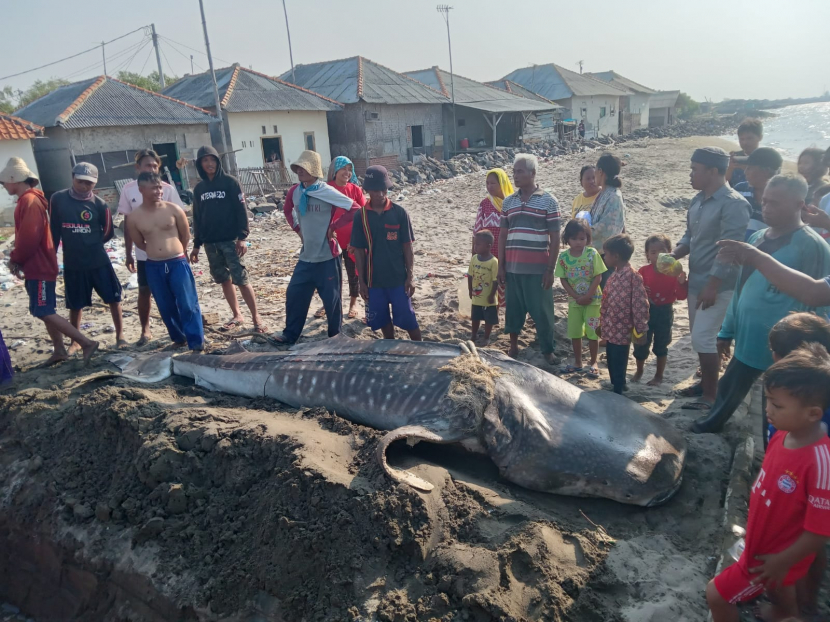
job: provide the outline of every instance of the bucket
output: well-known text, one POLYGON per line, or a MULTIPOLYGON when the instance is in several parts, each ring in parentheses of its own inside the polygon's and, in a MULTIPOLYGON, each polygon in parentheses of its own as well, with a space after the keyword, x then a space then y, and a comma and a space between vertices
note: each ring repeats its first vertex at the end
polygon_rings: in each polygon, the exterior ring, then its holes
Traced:
POLYGON ((459 305, 458 312, 460 317, 469 319, 471 316, 471 309, 472 305, 469 293, 469 289, 468 280, 466 276, 458 282, 457 292, 459 305))
POLYGON ((462 138, 460 142, 460 148, 465 150, 469 148, 469 142, 468 138, 462 138))

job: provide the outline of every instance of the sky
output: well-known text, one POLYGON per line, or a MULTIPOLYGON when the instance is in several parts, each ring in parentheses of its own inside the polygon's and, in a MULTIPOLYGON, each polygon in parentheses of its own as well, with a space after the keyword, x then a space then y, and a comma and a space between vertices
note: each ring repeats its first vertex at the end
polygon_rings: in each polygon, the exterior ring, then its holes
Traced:
MULTIPOLYGON (((732 98, 776 98, 817 96, 830 89, 830 4, 829 0, 595 0, 585 3, 544 0, 454 0, 450 14, 454 73, 480 81, 496 80, 519 67, 553 62, 577 72, 580 59, 586 72, 611 70, 654 89, 685 91, 698 101, 732 98)), ((180 76, 190 72, 190 54, 194 54, 194 71, 207 69, 198 0, 86 0, 69 10, 54 11, 60 0, 2 0, 6 15, 36 16, 34 21, 18 21, 19 28, 4 27, 0 43, 0 78, 66 57, 154 22, 160 37, 164 71, 180 76)), ((450 70, 446 25, 432 0, 287 0, 294 60, 296 65, 360 55, 400 72, 438 65, 450 70)), ((291 69, 282 0, 204 0, 210 42, 216 68, 236 62, 272 76, 291 69)), ((34 80, 61 77, 74 81, 104 73, 100 49, 74 59, 17 77, 0 80, 0 85, 25 90, 34 80)), ((156 68, 156 58, 141 31, 106 46, 108 74, 114 75, 119 68, 147 74, 156 68)))

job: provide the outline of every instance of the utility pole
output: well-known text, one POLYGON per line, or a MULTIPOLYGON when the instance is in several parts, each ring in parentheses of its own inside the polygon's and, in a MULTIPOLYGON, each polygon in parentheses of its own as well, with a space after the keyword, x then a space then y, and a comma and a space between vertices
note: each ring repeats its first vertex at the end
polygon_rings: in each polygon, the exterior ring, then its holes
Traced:
POLYGON ((159 77, 159 83, 162 90, 165 88, 165 79, 161 62, 158 38, 155 28, 155 23, 151 24, 152 40, 155 49, 155 53, 157 61, 159 77))
POLYGON ((102 49, 103 65, 104 75, 106 78, 107 72, 106 63, 105 44, 102 40, 101 45, 102 49))
POLYGON ((444 18, 446 23, 448 39, 450 66, 451 88, 451 92, 453 119, 453 147, 450 151, 450 157, 452 157, 452 151, 458 150, 456 113, 454 93, 454 77, 452 57, 449 17, 449 12, 453 7, 446 5, 438 5, 437 10, 444 18))
POLYGON ((294 72, 293 54, 291 42, 289 23, 287 13, 286 3, 285 0, 282 0, 284 10, 286 26, 288 40, 290 60, 291 65, 292 79, 292 83, 296 85, 295 70, 294 72))
POLYGON ((584 62, 583 60, 579 60, 577 63, 577 64, 579 67, 579 73, 582 74, 583 72, 583 66, 584 62))
POLYGON ((210 73, 212 78, 216 114, 218 118, 219 128, 221 136, 221 143, 223 148, 223 152, 226 156, 227 171, 233 172, 230 163, 229 151, 225 133, 225 126, 214 68, 210 47, 203 4, 203 0, 199 0, 204 35, 210 73))
POLYGON ((190 57, 191 67, 191 75, 194 75, 194 64, 193 59, 194 57, 191 53, 190 57))

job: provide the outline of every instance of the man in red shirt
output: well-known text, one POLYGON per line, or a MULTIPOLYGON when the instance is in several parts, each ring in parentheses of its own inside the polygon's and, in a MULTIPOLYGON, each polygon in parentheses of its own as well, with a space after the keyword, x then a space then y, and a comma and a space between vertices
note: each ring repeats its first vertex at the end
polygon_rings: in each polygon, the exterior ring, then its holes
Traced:
POLYGON ((69 359, 63 340, 64 335, 81 345, 85 364, 89 361, 99 345, 97 341, 90 340, 56 312, 55 284, 58 273, 56 253, 49 227, 48 204, 42 192, 35 187, 40 183, 37 177, 20 158, 11 158, 0 174, 0 181, 9 194, 18 197, 14 216, 15 226, 15 246, 10 256, 9 267, 11 272, 20 278, 25 278, 25 286, 30 299, 29 310, 33 316, 43 321, 52 340, 54 351, 46 364, 52 364, 69 359))
POLYGON ((810 344, 795 351, 770 367, 764 376, 767 420, 781 432, 772 438, 757 479, 751 490, 744 551, 738 561, 708 583, 706 594, 714 622, 739 622, 739 614, 736 603, 756 598, 765 588, 774 603, 766 619, 778 620, 798 616, 795 583, 806 574, 816 554, 830 540, 830 441, 821 424, 824 411, 830 404, 830 356, 823 346, 810 344))

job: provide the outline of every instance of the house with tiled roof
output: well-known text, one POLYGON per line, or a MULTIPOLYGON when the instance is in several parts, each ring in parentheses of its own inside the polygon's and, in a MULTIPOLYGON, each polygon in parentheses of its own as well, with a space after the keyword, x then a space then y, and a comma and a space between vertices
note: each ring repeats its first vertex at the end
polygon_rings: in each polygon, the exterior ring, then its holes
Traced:
POLYGON ((443 106, 451 101, 443 93, 416 80, 363 57, 356 57, 295 66, 294 71, 288 71, 279 78, 344 104, 343 110, 326 112, 332 156, 345 155, 351 158, 360 174, 370 165, 379 164, 395 169, 401 161, 411 161, 424 154, 439 158, 443 157, 445 138, 443 118, 443 106))
POLYGON ((615 135, 619 133, 619 112, 621 108, 621 99, 634 93, 626 88, 588 75, 574 72, 552 63, 516 69, 498 82, 509 82, 517 84, 545 99, 556 102, 566 109, 566 119, 571 119, 577 122, 582 121, 585 125, 587 136, 615 135))
MULTIPOLYGON (((43 127, 12 115, 0 114, 0 167, 4 166, 11 157, 20 157, 25 161, 31 171, 38 173, 37 166, 33 150, 33 142, 43 135, 43 127)), ((13 225, 13 212, 17 198, 3 191, 0 195, 0 226, 13 225)))
POLYGON ((160 154, 174 184, 181 190, 191 188, 198 181, 193 166, 180 170, 174 165, 181 156, 192 160, 198 148, 211 143, 210 127, 218 120, 205 109, 105 76, 99 76, 60 87, 15 112, 16 116, 43 127, 44 138, 34 141, 34 153, 44 190, 47 194, 71 186, 71 167, 78 162, 90 162, 99 169, 98 191, 111 205, 117 197, 114 192, 105 192, 119 180, 134 177, 133 159, 136 152, 142 149, 153 148, 160 154))
MULTIPOLYGON (((305 149, 318 151, 326 167, 331 158, 327 120, 327 112, 343 111, 343 105, 333 99, 320 95, 309 90, 235 64, 215 71, 228 148, 232 150, 237 166, 241 168, 262 167, 268 162, 279 161, 289 167, 305 149)), ((164 89, 164 94, 215 113, 215 99, 210 72, 188 75, 164 89)), ((221 136, 214 136, 214 146, 221 151, 221 136)))

